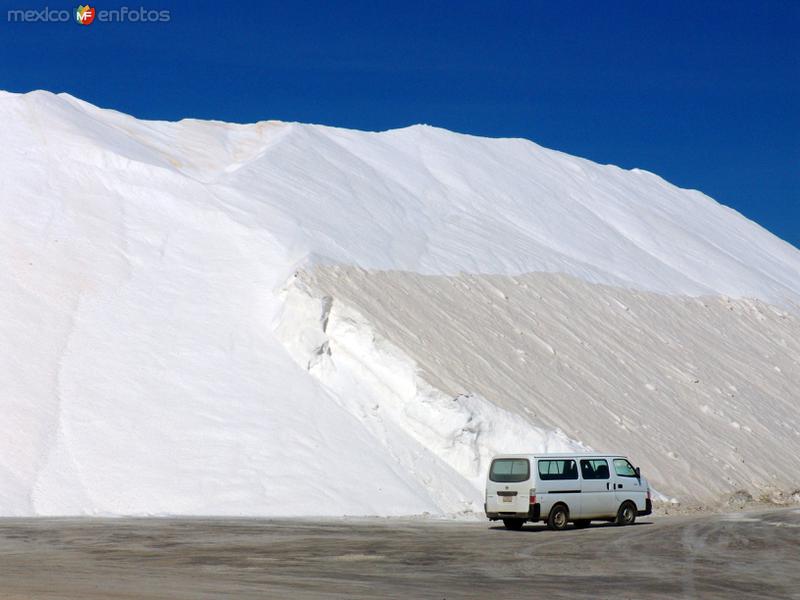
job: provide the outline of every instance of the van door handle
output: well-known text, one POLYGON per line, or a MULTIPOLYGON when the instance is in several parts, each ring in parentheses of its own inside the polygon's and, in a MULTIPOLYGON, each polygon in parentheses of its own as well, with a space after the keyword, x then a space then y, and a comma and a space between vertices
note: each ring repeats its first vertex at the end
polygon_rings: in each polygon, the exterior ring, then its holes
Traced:
POLYGON ((609 489, 609 484, 607 481, 606 486, 608 491, 610 488, 609 489))

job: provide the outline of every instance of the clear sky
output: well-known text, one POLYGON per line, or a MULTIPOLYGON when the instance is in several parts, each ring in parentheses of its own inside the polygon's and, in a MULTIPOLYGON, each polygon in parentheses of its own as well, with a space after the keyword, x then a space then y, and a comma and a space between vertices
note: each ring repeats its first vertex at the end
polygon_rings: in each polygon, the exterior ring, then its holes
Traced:
POLYGON ((0 2, 0 88, 20 92, 38 89, 65 91, 93 103, 145 118, 170 119, 193 117, 245 122, 267 119, 293 120, 375 130, 425 123, 479 135, 527 137, 543 145, 600 162, 648 169, 683 187, 696 188, 734 208, 798 247, 800 240, 800 1, 764 2, 440 2, 225 2, 145 0, 91 4, 98 10, 126 7, 171 11, 168 23, 8 23, 8 9, 73 9, 77 2, 21 1, 0 2))

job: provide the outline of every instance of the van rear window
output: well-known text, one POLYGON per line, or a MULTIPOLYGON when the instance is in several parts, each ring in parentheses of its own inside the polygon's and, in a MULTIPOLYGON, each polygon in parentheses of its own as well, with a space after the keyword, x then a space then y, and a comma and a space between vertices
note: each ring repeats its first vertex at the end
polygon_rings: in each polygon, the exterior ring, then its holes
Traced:
POLYGON ((529 461, 526 459, 497 459, 492 462, 490 470, 490 480, 496 482, 504 483, 515 482, 522 482, 530 479, 530 472, 529 461))
POLYGON ((542 480, 571 480, 578 479, 578 472, 575 460, 567 459, 559 460, 539 460, 538 464, 539 478, 542 480))

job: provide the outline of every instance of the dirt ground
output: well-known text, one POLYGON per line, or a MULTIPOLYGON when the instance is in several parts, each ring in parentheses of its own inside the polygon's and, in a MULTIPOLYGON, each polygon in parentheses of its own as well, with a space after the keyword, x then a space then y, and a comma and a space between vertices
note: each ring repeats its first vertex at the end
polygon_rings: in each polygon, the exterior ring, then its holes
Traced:
POLYGON ((344 598, 613 598, 617 599, 682 598, 800 598, 800 508, 710 515, 643 518, 630 528, 599 524, 588 529, 553 532, 534 524, 517 533, 492 523, 399 519, 278 520, 201 518, 175 519, 0 519, 0 599, 69 599, 344 598))

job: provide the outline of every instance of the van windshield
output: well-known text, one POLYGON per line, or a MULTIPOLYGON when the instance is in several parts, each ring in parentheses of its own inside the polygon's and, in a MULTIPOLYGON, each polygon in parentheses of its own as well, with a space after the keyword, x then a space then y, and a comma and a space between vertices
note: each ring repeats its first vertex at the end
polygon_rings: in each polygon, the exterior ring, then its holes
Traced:
POLYGON ((526 459, 497 459, 492 462, 489 476, 491 481, 504 483, 515 482, 522 482, 530 479, 530 472, 529 461, 526 459))
POLYGON ((614 465, 615 471, 618 476, 631 477, 635 477, 637 476, 635 468, 631 465, 629 461, 625 459, 614 459, 613 463, 614 465))

